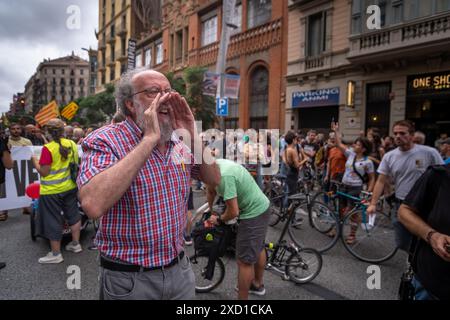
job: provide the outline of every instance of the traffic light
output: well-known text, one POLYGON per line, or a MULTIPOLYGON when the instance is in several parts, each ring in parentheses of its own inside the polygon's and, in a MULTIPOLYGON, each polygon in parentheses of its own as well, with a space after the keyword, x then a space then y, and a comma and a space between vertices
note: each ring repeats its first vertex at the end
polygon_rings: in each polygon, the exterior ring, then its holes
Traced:
POLYGON ((25 107, 25 99, 22 97, 20 100, 20 105, 23 107, 25 107))

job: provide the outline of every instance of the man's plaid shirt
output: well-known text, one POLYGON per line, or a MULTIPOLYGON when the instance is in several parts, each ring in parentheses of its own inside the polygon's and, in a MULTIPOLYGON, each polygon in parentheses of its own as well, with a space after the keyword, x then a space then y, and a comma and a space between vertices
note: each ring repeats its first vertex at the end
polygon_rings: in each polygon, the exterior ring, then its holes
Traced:
MULTIPOLYGON (((166 265, 176 257, 183 249, 183 232, 186 226, 187 208, 191 175, 196 178, 199 172, 199 166, 194 164, 193 156, 182 142, 173 136, 169 144, 166 155, 161 154, 156 147, 146 163, 121 199, 102 217, 96 239, 96 243, 101 254, 107 257, 146 267, 156 267, 166 265)), ((89 182, 94 176, 111 167, 130 153, 140 142, 142 138, 142 132, 131 118, 127 118, 124 122, 99 129, 87 137, 82 143, 83 153, 80 171, 77 181, 79 188, 89 182)))

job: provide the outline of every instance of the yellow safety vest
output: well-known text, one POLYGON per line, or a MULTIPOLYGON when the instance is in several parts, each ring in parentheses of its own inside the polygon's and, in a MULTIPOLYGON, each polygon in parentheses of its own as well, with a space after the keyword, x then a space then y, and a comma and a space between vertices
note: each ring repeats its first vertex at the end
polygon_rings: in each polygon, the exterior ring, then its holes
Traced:
POLYGON ((61 138, 60 141, 63 146, 70 149, 67 160, 63 161, 60 152, 59 153, 60 146, 57 142, 53 141, 45 145, 52 155, 52 162, 49 176, 40 178, 40 195, 47 195, 58 194, 75 189, 78 186, 71 180, 70 170, 69 166, 72 161, 78 163, 78 153, 76 145, 70 140, 61 138))

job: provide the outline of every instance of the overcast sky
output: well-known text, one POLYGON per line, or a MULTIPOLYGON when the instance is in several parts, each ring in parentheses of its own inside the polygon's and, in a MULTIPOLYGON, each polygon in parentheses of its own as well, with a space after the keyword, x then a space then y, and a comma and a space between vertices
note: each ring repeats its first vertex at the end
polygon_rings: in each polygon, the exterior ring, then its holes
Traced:
POLYGON ((36 70, 39 64, 45 58, 53 59, 69 55, 74 51, 76 55, 88 60, 88 54, 80 48, 97 48, 97 42, 94 31, 98 26, 98 0, 0 0, 0 113, 8 111, 14 93, 23 92, 26 83, 36 70), (75 22, 73 12, 67 13, 68 8, 73 5, 77 6, 80 11, 80 29, 70 29, 72 25, 66 22, 75 22))

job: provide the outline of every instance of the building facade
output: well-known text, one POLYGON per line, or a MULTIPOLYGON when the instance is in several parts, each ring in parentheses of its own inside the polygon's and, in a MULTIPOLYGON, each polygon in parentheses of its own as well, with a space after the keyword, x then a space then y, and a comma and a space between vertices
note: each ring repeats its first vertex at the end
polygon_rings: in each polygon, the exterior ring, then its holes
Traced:
POLYGON ((135 39, 137 35, 141 33, 144 27, 136 17, 134 9, 138 1, 130 0, 99 0, 99 30, 97 34, 98 44, 98 54, 97 59, 98 63, 96 87, 96 93, 103 91, 106 85, 114 82, 120 78, 121 74, 127 70, 128 60, 128 42, 130 38, 135 39))
POLYGON ((405 119, 414 121, 417 129, 427 133, 427 143, 432 144, 440 132, 450 132, 450 50, 450 1, 446 0, 374 0, 336 0, 332 1, 320 0, 312 1, 298 0, 289 2, 289 33, 287 82, 286 129, 306 130, 313 127, 328 132, 331 120, 338 121, 348 139, 358 136, 360 131, 377 126, 383 134, 389 134, 395 121, 405 119), (380 14, 379 19, 373 21, 373 11, 368 11, 369 5, 377 5, 380 14))
POLYGON ((89 95, 89 70, 90 66, 88 62, 77 56, 72 51, 71 55, 53 60, 47 59, 40 63, 35 74, 30 78, 25 87, 25 93, 27 109, 28 112, 36 112, 43 106, 54 100, 60 105, 65 105, 72 101, 89 95))
MULTIPOLYGON (((228 50, 226 72, 240 76, 239 99, 229 99, 229 116, 225 118, 225 128, 264 128, 275 129, 284 128, 285 92, 285 78, 287 63, 287 1, 255 0, 237 0, 232 23, 237 27, 232 34, 228 50)), ((212 0, 163 0, 161 4, 161 26, 153 26, 139 37, 137 43, 136 66, 147 66, 162 72, 173 72, 177 76, 181 76, 184 69, 191 66, 203 66, 215 72, 222 26, 222 1, 212 0)))

